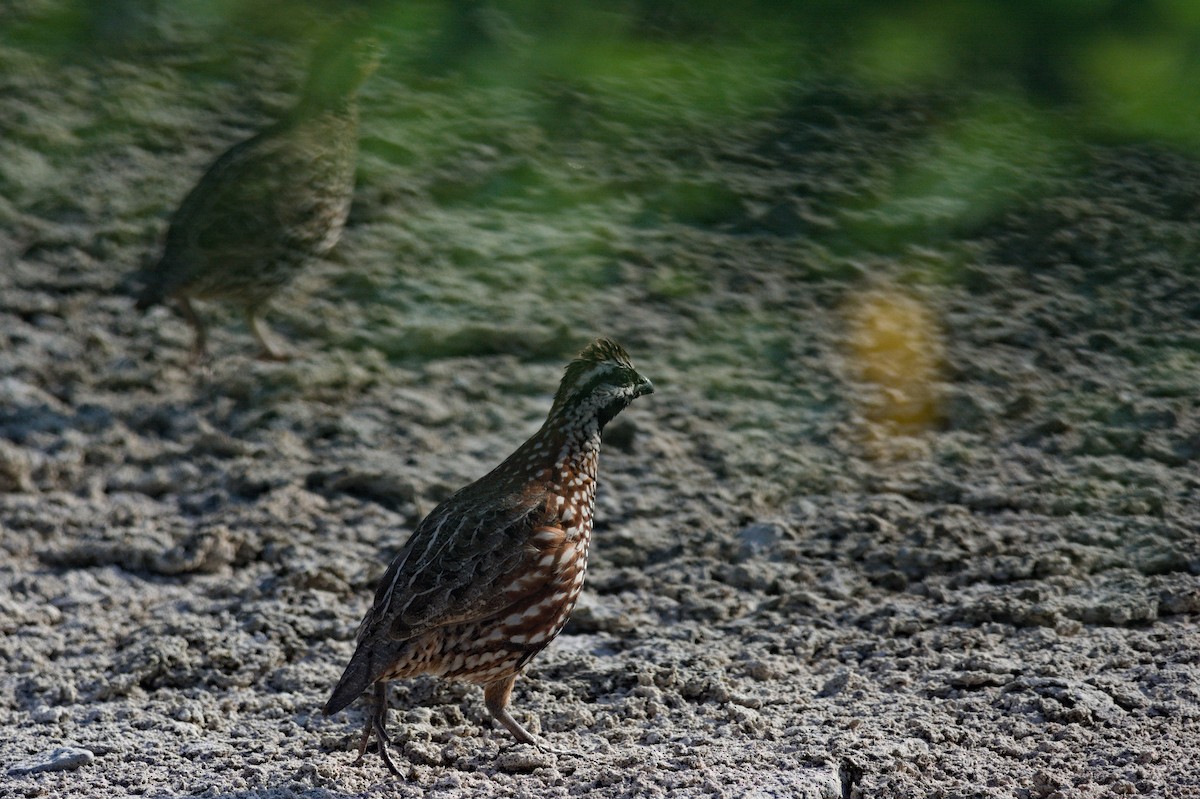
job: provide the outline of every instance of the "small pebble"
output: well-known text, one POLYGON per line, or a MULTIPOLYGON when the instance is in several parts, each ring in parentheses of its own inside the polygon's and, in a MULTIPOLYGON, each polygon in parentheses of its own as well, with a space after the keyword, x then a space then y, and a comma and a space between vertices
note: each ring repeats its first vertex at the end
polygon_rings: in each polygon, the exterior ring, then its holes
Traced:
POLYGON ((34 710, 31 714, 32 720, 40 724, 48 724, 61 722, 69 717, 69 712, 66 708, 58 707, 43 706, 34 710))
POLYGON ((23 764, 9 768, 9 776, 16 776, 46 772, 74 770, 93 762, 94 758, 93 752, 86 749, 74 747, 61 747, 54 750, 42 760, 23 764))
POLYGON ((495 766, 501 770, 510 773, 528 773, 540 768, 546 768, 553 765, 554 761, 551 755, 531 748, 531 751, 525 751, 524 748, 505 751, 496 757, 495 766))

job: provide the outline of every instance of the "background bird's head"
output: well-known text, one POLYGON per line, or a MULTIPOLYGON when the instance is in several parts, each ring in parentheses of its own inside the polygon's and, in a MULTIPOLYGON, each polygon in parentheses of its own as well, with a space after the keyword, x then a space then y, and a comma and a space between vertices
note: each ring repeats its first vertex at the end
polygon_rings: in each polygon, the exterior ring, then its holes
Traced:
POLYGON ((334 106, 349 99, 378 67, 382 57, 382 47, 378 38, 367 31, 356 19, 355 23, 345 23, 335 26, 323 36, 314 49, 303 93, 303 104, 309 107, 325 107, 334 106))
POLYGON ((582 421, 593 417, 597 418, 601 429, 618 413, 630 404, 636 397, 654 392, 652 383, 637 372, 623 348, 609 339, 597 339, 590 344, 567 366, 551 410, 551 416, 564 416, 582 421))

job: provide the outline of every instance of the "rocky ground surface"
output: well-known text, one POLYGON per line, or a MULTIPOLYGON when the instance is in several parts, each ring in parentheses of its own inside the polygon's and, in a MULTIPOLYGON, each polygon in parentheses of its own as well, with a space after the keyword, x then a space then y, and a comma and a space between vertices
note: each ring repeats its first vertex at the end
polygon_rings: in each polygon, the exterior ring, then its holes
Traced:
POLYGON ((234 39, 218 58, 204 30, 161 24, 138 52, 49 49, 28 20, 0 40, 0 739, 2 797, 674 796, 1061 797, 1200 796, 1200 161, 1148 142, 1099 147, 968 95, 897 92, 770 76, 752 94, 725 94, 702 73, 672 72, 656 83, 469 82, 386 67, 366 86, 357 202, 341 246, 281 296, 268 318, 298 356, 286 364, 253 361, 254 343, 234 310, 206 304, 216 361, 208 373, 188 368, 189 328, 171 308, 134 313, 126 275, 156 253, 168 214, 213 156, 286 108, 301 73, 296 47, 234 39), (594 335, 617 338, 658 389, 614 422, 605 445, 589 582, 571 624, 516 685, 516 715, 567 757, 520 746, 488 720, 478 688, 420 679, 395 684, 392 735, 406 780, 392 779, 375 756, 351 766, 363 708, 326 718, 318 711, 351 652, 354 628, 389 557, 435 502, 492 467, 541 424, 563 364, 594 335))

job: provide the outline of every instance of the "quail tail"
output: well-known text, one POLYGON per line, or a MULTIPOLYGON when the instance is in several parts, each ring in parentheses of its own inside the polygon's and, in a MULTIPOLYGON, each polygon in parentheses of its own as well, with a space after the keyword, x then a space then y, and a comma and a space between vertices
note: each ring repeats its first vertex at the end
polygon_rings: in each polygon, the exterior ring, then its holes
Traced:
POLYGON ((323 708, 323 714, 327 716, 335 714, 355 701, 367 688, 371 684, 370 663, 371 658, 360 648, 354 655, 334 689, 329 699, 323 708))
POLYGON ((406 642, 398 642, 396 647, 359 646, 338 682, 323 709, 323 715, 333 715, 351 704, 377 680, 398 657, 406 642))
POLYGON ((160 281, 155 279, 153 275, 143 274, 142 278, 146 281, 138 295, 135 306, 138 311, 144 311, 151 307, 160 303, 164 300, 164 295, 163 288, 160 281))

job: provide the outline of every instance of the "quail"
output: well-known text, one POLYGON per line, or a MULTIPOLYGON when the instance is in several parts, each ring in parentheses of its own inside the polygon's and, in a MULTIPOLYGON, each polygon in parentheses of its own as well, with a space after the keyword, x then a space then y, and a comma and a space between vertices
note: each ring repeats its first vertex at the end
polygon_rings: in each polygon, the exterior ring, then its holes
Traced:
POLYGON ((587 346, 567 367, 544 425, 490 473, 452 494, 424 518, 386 570, 378 586, 373 605, 358 628, 356 650, 322 712, 332 716, 373 686, 373 705, 361 734, 358 763, 363 759, 372 731, 377 735, 380 756, 391 773, 400 775, 389 753, 386 732, 389 681, 424 674, 483 685, 486 708, 518 741, 538 746, 537 739, 509 714, 508 705, 514 682, 524 667, 562 631, 582 589, 589 551, 601 437, 606 424, 637 397, 654 391, 651 383, 634 369, 625 350, 609 339, 598 339, 587 346))
POLYGON ((191 302, 194 298, 225 300, 241 306, 264 359, 283 360, 287 357, 273 340, 261 317, 270 298, 293 278, 309 259, 326 253, 338 242, 350 209, 358 145, 357 90, 379 63, 376 40, 339 25, 317 45, 300 99, 284 117, 268 129, 226 151, 209 168, 179 206, 170 222, 161 259, 142 274, 143 286, 136 305, 140 311, 165 300, 174 300, 195 332, 192 361, 207 361, 206 327, 191 302))

